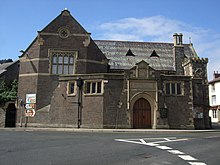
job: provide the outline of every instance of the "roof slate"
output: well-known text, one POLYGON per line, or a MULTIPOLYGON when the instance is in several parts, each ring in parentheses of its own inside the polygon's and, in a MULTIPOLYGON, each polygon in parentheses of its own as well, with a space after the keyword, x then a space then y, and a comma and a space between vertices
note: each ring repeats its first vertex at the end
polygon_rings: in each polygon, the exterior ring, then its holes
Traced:
MULTIPOLYGON (((166 70, 173 71, 175 70, 174 66, 173 43, 167 43, 145 42, 141 42, 119 41, 98 40, 94 40, 94 41, 102 52, 103 52, 110 61, 109 60, 110 68, 113 69, 131 69, 137 63, 143 60, 148 63, 153 69, 158 70, 166 70), (125 56, 129 49, 130 49, 135 56, 125 56), (150 57, 154 49, 159 57, 150 57)), ((188 57, 195 57, 197 56, 191 44, 184 44, 185 56, 188 57)))
POLYGON ((7 67, 8 67, 14 63, 15 62, 9 62, 1 64, 0 65, 0 75, 6 71, 7 67))

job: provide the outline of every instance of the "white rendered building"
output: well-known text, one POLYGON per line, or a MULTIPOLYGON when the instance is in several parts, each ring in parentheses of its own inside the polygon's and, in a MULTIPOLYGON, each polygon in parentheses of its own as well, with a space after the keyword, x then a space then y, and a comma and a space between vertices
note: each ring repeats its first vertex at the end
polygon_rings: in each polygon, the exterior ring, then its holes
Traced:
POLYGON ((220 122, 220 73, 216 72, 214 72, 213 77, 213 81, 212 79, 209 83, 209 101, 210 105, 209 116, 211 117, 211 121, 214 122, 220 122))

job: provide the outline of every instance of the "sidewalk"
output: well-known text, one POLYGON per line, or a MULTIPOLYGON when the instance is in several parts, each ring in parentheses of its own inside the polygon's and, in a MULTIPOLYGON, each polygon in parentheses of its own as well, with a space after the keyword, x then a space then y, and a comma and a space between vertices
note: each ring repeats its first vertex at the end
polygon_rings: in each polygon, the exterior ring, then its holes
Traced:
POLYGON ((69 132, 87 132, 102 133, 155 133, 178 132, 178 133, 185 132, 189 133, 202 132, 216 132, 216 131, 220 132, 220 124, 218 128, 215 127, 214 129, 196 130, 187 130, 169 129, 95 129, 77 128, 43 128, 29 127, 25 127, 7 128, 0 128, 0 131, 52 131, 69 132))

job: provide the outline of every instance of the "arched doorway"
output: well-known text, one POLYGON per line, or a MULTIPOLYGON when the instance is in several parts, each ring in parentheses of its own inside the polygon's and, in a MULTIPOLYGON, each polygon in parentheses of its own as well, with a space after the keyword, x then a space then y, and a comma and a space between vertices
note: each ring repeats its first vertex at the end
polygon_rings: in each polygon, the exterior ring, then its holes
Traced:
POLYGON ((5 125, 5 127, 15 127, 16 125, 16 108, 14 103, 8 103, 6 110, 5 125))
POLYGON ((134 104, 133 109, 133 128, 151 128, 151 108, 150 104, 146 99, 142 98, 138 99, 134 104))

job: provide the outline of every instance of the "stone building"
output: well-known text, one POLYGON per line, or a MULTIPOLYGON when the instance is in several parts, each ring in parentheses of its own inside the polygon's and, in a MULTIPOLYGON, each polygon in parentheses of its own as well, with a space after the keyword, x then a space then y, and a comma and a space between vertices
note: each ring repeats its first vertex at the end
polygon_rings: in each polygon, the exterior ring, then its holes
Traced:
MULTIPOLYGON (((36 94, 36 103, 33 107, 36 113, 33 117, 28 117, 28 125, 35 126, 99 128, 209 128, 208 108, 209 104, 208 99, 207 67, 208 59, 199 58, 196 53, 192 44, 183 44, 182 41, 183 34, 173 34, 174 43, 133 42, 121 41, 93 40, 88 32, 73 18, 68 10, 64 10, 50 23, 46 27, 39 31, 37 36, 25 51, 20 57, 20 68, 18 98, 26 100, 27 94, 36 94)), ((18 119, 20 119, 20 115, 18 110, 18 119)))

